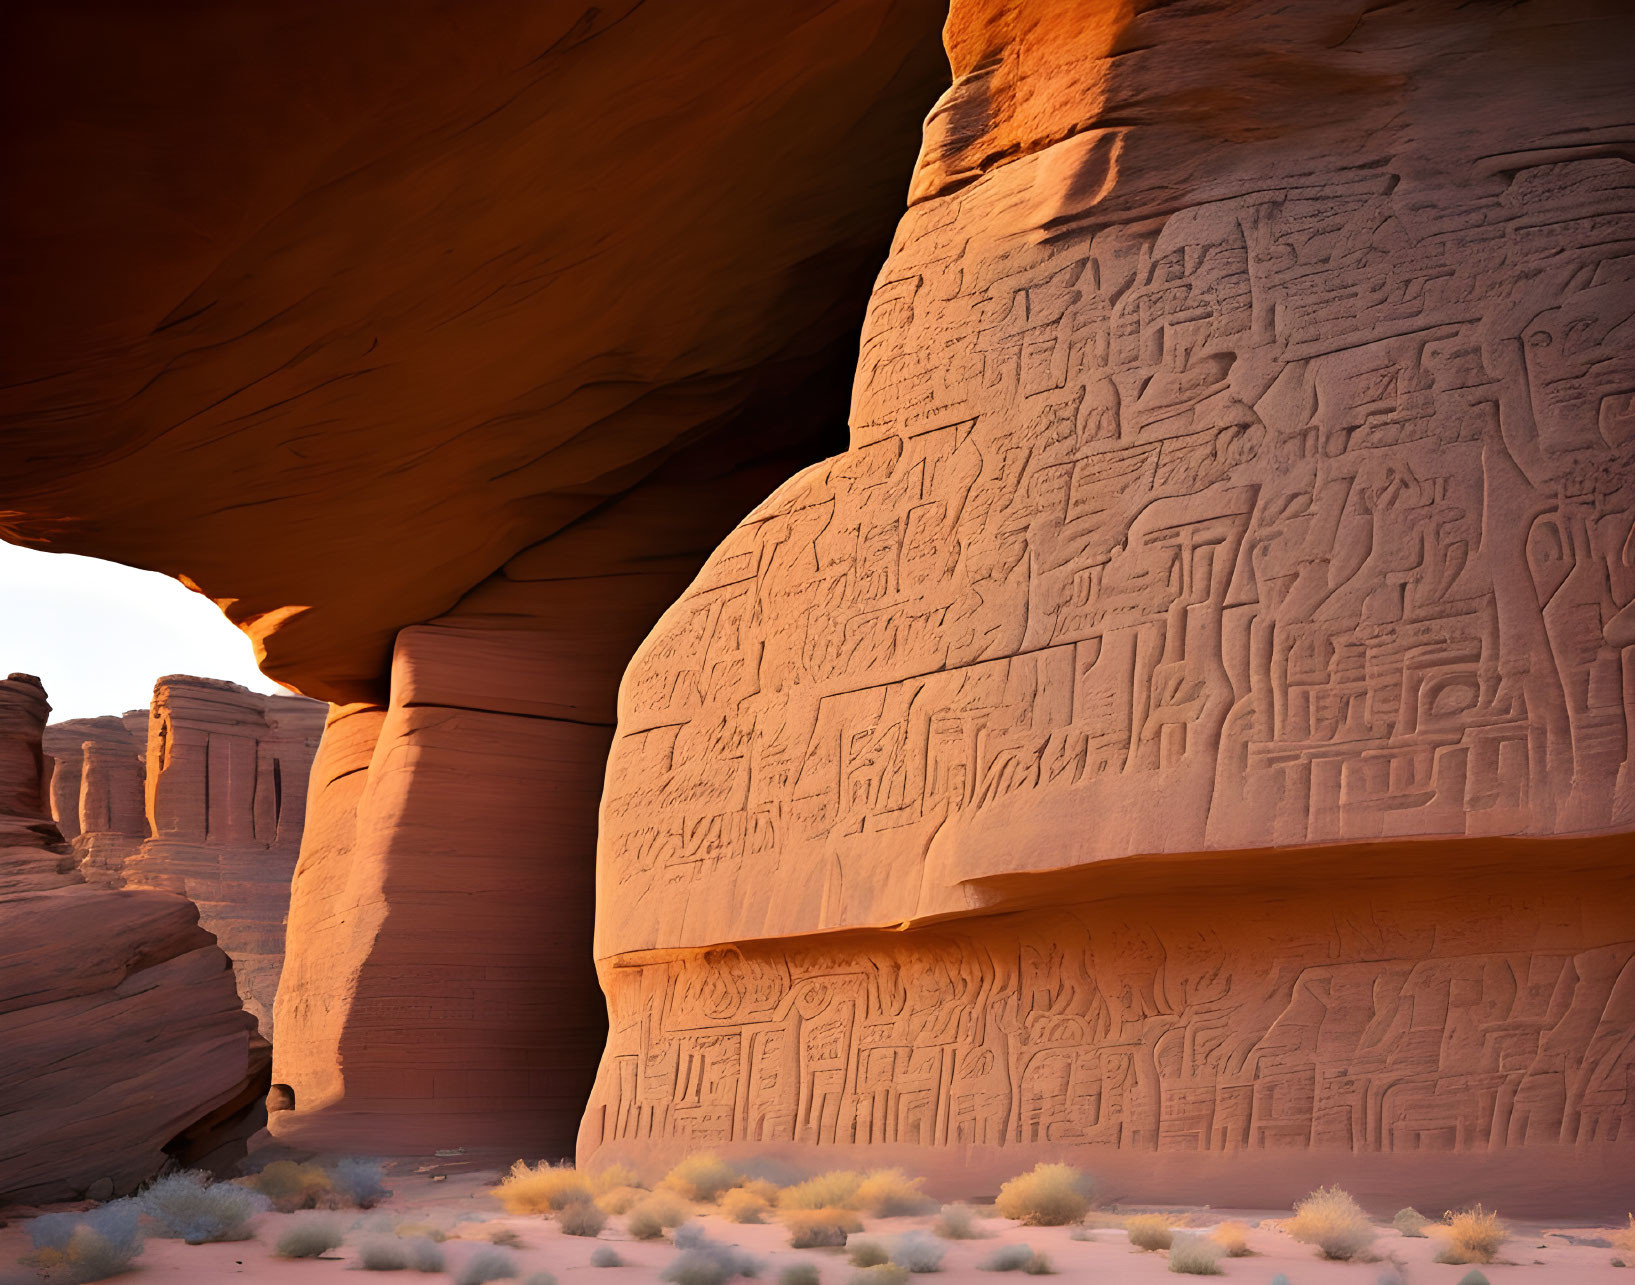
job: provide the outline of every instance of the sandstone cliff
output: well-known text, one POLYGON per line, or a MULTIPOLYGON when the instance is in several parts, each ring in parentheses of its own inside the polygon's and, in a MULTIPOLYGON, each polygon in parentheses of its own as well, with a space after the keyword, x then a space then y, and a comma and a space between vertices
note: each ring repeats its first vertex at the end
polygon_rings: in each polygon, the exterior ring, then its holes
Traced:
POLYGON ((1635 1171, 1635 556, 1635 173, 1627 7, 1360 4, 1087 5, 956 0, 947 29, 956 82, 930 117, 912 195, 864 325, 847 452, 795 476, 737 528, 639 650, 625 678, 601 816, 597 947, 613 1028, 581 1140, 580 1156, 715 1144, 852 1147, 995 1169, 1068 1153, 1138 1194, 1283 1201, 1329 1174, 1410 1200, 1474 1186, 1533 1207, 1599 1200, 1635 1171))
POLYGON ((184 1154, 194 1163, 226 1159, 254 1124, 269 1073, 267 1050, 239 1003, 230 962, 184 898, 158 891, 115 890, 85 883, 73 868, 73 857, 49 818, 41 734, 49 708, 37 678, 14 674, 0 685, 0 1050, 0 1202, 37 1202, 125 1192, 155 1173, 170 1154, 184 1154))

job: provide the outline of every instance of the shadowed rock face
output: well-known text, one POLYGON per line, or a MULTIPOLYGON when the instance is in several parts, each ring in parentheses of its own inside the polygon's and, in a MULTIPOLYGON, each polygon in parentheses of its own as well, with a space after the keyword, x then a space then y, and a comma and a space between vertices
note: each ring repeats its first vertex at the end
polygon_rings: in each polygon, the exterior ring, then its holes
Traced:
POLYGON ((188 900, 163 891, 111 889, 85 883, 74 869, 74 859, 47 814, 41 735, 49 707, 37 678, 14 674, 0 685, 0 1050, 0 1202, 40 1202, 128 1192, 174 1154, 196 1164, 228 1161, 254 1127, 268 1078, 268 1050, 239 1001, 231 965, 188 900))
POLYGON ((863 302, 904 199, 923 114, 948 81, 933 0, 569 4, 490 8, 416 0, 383 8, 304 3, 213 12, 99 13, 95 25, 55 4, 9 6, 5 92, 16 96, 4 162, 12 188, 0 250, 18 308, 0 351, 0 529, 10 538, 161 569, 200 587, 255 639, 268 674, 337 705, 315 774, 277 1024, 279 1072, 298 1100, 277 1130, 359 1128, 364 1145, 459 1145, 484 1132, 522 1149, 568 1151, 606 1027, 589 957, 595 807, 623 662, 731 524, 798 466, 839 448, 863 302))
POLYGON ((1011 1168, 1069 1153, 1144 1198, 1287 1200, 1336 1176, 1400 1195, 1481 1184, 1525 1209, 1621 1208, 1635 1164, 1635 911, 1630 892, 1635 830, 1635 184, 1627 5, 1093 4, 960 0, 947 25, 956 83, 931 115, 912 195, 864 325, 847 452, 795 476, 738 526, 638 651, 625 677, 600 818, 597 948, 613 1024, 579 1153, 644 1156, 695 1147, 850 1148, 924 1167, 1011 1168))

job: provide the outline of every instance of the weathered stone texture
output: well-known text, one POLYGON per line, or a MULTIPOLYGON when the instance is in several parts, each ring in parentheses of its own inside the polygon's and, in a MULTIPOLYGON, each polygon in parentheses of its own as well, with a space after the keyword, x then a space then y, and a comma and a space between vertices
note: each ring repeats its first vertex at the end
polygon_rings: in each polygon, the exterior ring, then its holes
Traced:
POLYGON ((1586 1165, 1631 1160, 1630 918, 1604 918, 1571 886, 1559 929, 1520 909, 1563 879, 1628 896, 1635 815, 1635 157, 1628 151, 1630 14, 1610 3, 1481 12, 1454 4, 1281 6, 1248 1, 1217 7, 956 3, 949 28, 958 79, 930 121, 910 209, 875 288, 862 338, 848 452, 796 476, 738 527, 642 646, 626 676, 602 811, 597 947, 615 1025, 580 1151, 611 1138, 1070 1145, 1094 1150, 1310 1148, 1362 1152, 1476 1151, 1550 1199, 1537 1144, 1569 1145, 1586 1165), (1434 944, 1405 886, 1357 898, 1380 923, 1374 938, 1331 926, 1345 906, 1278 902, 1249 934, 1205 931, 1156 900, 1074 922, 1024 909, 1044 886, 1058 905, 1112 896, 1118 865, 1176 858, 1179 870, 1230 887, 1269 849, 1305 851, 1318 872, 1367 861, 1397 879, 1475 850, 1471 878, 1515 900, 1444 894, 1434 944), (969 918, 992 963, 962 970, 925 934, 862 939, 845 959, 814 935, 969 918), (885 952, 894 960, 878 993, 837 980, 885 952), (1583 835, 1597 875, 1568 875, 1557 836, 1583 835), (1122 1022, 1098 1017, 1099 995, 1134 1008, 1122 1022), (1114 1048, 1147 1068, 1133 1091, 1114 1048), (755 1079, 763 1055, 781 1088, 755 1079))
POLYGON ((0 1051, 0 1203, 74 1199, 93 1187, 124 1193, 156 1172, 175 1148, 205 1161, 243 1147, 267 1080, 268 1052, 238 1000, 231 964, 187 900, 166 892, 112 889, 84 883, 66 843, 47 816, 41 735, 49 708, 37 679, 15 674, 0 685, 0 1051))

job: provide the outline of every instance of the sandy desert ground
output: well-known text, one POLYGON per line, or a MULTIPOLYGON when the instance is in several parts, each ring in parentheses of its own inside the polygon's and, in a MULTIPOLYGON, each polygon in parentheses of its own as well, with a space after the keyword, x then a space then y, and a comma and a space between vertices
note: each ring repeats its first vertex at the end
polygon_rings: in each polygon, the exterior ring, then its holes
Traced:
MULTIPOLYGON (((269 1213, 256 1217, 254 1240, 193 1246, 151 1237, 135 1269, 116 1279, 198 1285, 234 1280, 294 1283, 354 1279, 361 1240, 406 1225, 430 1225, 445 1231, 446 1272, 437 1276, 400 1272, 380 1279, 448 1281, 466 1260, 509 1230, 521 1243, 511 1247, 520 1279, 547 1270, 561 1282, 580 1281, 609 1285, 655 1282, 677 1252, 667 1240, 638 1242, 625 1235, 622 1218, 611 1218, 599 1239, 566 1236, 546 1217, 507 1215, 490 1191, 500 1174, 442 1163, 398 1162, 390 1169, 391 1197, 371 1211, 333 1214, 352 1226, 346 1245, 320 1260, 282 1260, 272 1253, 277 1238, 293 1221, 315 1215, 269 1213), (626 1265, 601 1269, 590 1264, 593 1251, 600 1245, 613 1245, 626 1265)), ((1203 1229, 1232 1218, 1248 1224, 1251 1256, 1222 1260, 1222 1280, 1268 1285, 1279 1272, 1293 1285, 1372 1285, 1391 1279, 1406 1285, 1456 1285, 1471 1268, 1433 1262, 1438 1240, 1403 1237, 1389 1228, 1381 1230, 1373 1263, 1321 1262, 1309 1246, 1296 1243, 1271 1224, 1288 1211, 1175 1209, 1176 1222, 1203 1229)), ((981 1218, 981 1239, 949 1242, 943 1268, 933 1279, 945 1285, 971 1285, 1022 1276, 998 1276, 980 1266, 1000 1245, 1023 1242, 1048 1256, 1062 1282, 1132 1283, 1176 1280, 1163 1254, 1135 1251, 1119 1227, 1095 1227, 1087 1233, 1070 1228, 1026 1228, 1005 1219, 981 1218)), ((1497 1262, 1482 1268, 1491 1285, 1624 1285, 1635 1273, 1612 1266, 1611 1228, 1517 1223, 1497 1262)), ((715 1239, 736 1243, 764 1260, 760 1280, 771 1285, 785 1265, 805 1261, 818 1267, 824 1285, 847 1285, 856 1270, 840 1250, 792 1250, 781 1224, 732 1224, 701 1207, 695 1220, 715 1239)), ((0 1281, 7 1285, 38 1281, 36 1274, 15 1264, 29 1248, 27 1211, 14 1211, 0 1231, 0 1281)), ((866 1219, 866 1234, 883 1238, 932 1223, 932 1216, 866 1219)))

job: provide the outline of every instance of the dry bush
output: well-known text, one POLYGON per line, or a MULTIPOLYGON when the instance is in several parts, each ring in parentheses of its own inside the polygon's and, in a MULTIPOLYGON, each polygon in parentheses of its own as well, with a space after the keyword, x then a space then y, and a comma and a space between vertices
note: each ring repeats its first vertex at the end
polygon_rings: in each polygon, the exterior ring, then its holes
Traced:
POLYGON ((581 1237, 598 1237, 606 1224, 607 1214, 591 1201, 585 1201, 568 1205, 556 1213, 556 1220, 561 1231, 567 1235, 581 1237))
POLYGON ((1022 1266, 1022 1273, 1030 1275, 1050 1275, 1057 1273, 1049 1257, 1042 1253, 1033 1253, 1022 1266))
POLYGON ((946 1249, 931 1233, 921 1230, 911 1230, 898 1236, 891 1246, 890 1260, 906 1268, 913 1274, 925 1274, 941 1272, 946 1249))
POLYGON ((867 1267, 853 1273, 850 1279, 850 1285, 906 1285, 910 1274, 906 1268, 894 1263, 885 1263, 867 1267))
POLYGON ((1227 1257, 1239 1257, 1248 1256, 1251 1252, 1247 1242, 1248 1227, 1242 1222, 1231 1221, 1218 1225, 1211 1233, 1211 1237, 1227 1257))
POLYGON ((394 1225, 392 1229, 398 1237, 415 1237, 428 1238, 434 1241, 441 1242, 448 1239, 447 1233, 430 1223, 403 1222, 394 1225))
POLYGON ((695 1226, 678 1229, 674 1239, 677 1248, 682 1251, 661 1274, 661 1279, 680 1285, 721 1285, 739 1276, 753 1277, 759 1275, 763 1267, 762 1262, 734 1245, 712 1239, 700 1228, 695 1226))
POLYGON ((719 1199, 722 1193, 738 1185, 743 1175, 710 1152, 699 1152, 686 1157, 674 1166, 660 1185, 679 1194, 686 1199, 703 1203, 712 1203, 719 1199))
POLYGON ((639 1174, 632 1167, 619 1163, 610 1163, 586 1175, 595 1195, 600 1196, 615 1189, 632 1188, 640 1189, 644 1187, 639 1174))
POLYGON ((1458 1280, 1457 1285, 1490 1285, 1489 1278, 1479 1270, 1473 1269, 1458 1280))
POLYGON ((590 1261, 591 1266, 599 1268, 607 1268, 620 1267, 625 1265, 624 1261, 621 1256, 611 1245, 600 1245, 592 1253, 590 1261))
POLYGON ((814 1265, 807 1263, 799 1263, 785 1266, 779 1274, 778 1285, 821 1285, 821 1278, 818 1270, 814 1265))
POLYGON ((327 1173, 333 1192, 338 1198, 359 1208, 369 1209, 392 1194, 384 1185, 384 1165, 380 1160, 356 1156, 340 1157, 328 1166, 327 1173))
POLYGON ((382 1237, 369 1239, 360 1244, 357 1265, 360 1270, 371 1271, 400 1271, 409 1268, 409 1253, 406 1243, 382 1237))
POLYGON ((781 1192, 781 1188, 776 1182, 761 1178, 746 1178, 741 1184, 740 1189, 749 1191, 762 1199, 770 1206, 778 1203, 781 1192))
POLYGON ((968 1206, 961 1204, 944 1205, 931 1228, 937 1235, 950 1240, 965 1240, 981 1238, 984 1234, 976 1225, 974 1211, 968 1206))
POLYGON ((537 1271, 522 1280, 522 1285, 559 1285, 556 1276, 548 1271, 537 1271))
POLYGON ((271 1201, 258 1191, 234 1184, 212 1182, 209 1174, 195 1171, 181 1171, 157 1180, 139 1196, 142 1212, 159 1224, 161 1236, 183 1239, 188 1244, 252 1239, 251 1218, 267 1210, 271 1201))
POLYGON ((1393 1218, 1393 1226, 1402 1236, 1410 1238, 1422 1238, 1426 1235, 1424 1230, 1432 1221, 1410 1206, 1399 1210, 1393 1218))
POLYGON ((846 1245, 848 1236, 862 1230, 862 1222, 852 1210, 836 1209, 803 1209, 790 1211, 783 1218, 789 1231, 791 1247, 798 1248, 842 1247, 846 1245))
POLYGON ((22 1258, 23 1265, 31 1267, 48 1280, 75 1283, 95 1282, 127 1271, 144 1247, 139 1225, 140 1209, 135 1201, 122 1199, 88 1211, 43 1215, 30 1222, 29 1231, 33 1251, 22 1258))
POLYGON ((999 1215, 1033 1226, 1057 1226, 1075 1222, 1087 1212, 1091 1203, 1088 1180, 1082 1172, 1066 1164, 1039 1164, 1031 1171, 1012 1179, 1001 1187, 996 1203, 999 1215))
POLYGON ((1435 1257, 1435 1261, 1448 1264, 1491 1263, 1509 1234, 1507 1227, 1496 1213, 1477 1204, 1465 1210, 1445 1213, 1444 1222, 1433 1230, 1446 1241, 1435 1257))
POLYGON ((874 1239, 854 1238, 848 1240, 846 1247, 847 1261, 855 1267, 870 1267, 891 1261, 891 1255, 883 1243, 874 1239))
POLYGON ((276 1256, 291 1259, 319 1257, 344 1244, 344 1230, 338 1221, 330 1218, 308 1218, 297 1221, 280 1235, 274 1250, 276 1256))
POLYGON ((493 1191, 507 1212, 515 1215, 551 1213, 573 1203, 588 1202, 592 1197, 590 1183, 569 1164, 553 1165, 543 1162, 533 1167, 518 1159, 509 1173, 493 1191))
POLYGON ((647 1198, 650 1193, 643 1189, 632 1186, 622 1186, 609 1189, 596 1197, 596 1204, 606 1212, 613 1215, 622 1215, 647 1198))
POLYGON ((779 1207, 789 1210, 808 1210, 853 1208, 856 1193, 866 1179, 863 1174, 853 1171, 835 1170, 825 1172, 782 1190, 778 1199, 779 1207))
POLYGON ((652 1192, 627 1212, 625 1225, 627 1233, 639 1241, 659 1238, 664 1231, 681 1226, 690 1216, 690 1208, 671 1191, 652 1192))
POLYGON ((485 1285, 492 1281, 515 1278, 518 1273, 517 1262, 513 1255, 506 1250, 495 1248, 482 1249, 468 1259, 454 1274, 455 1285, 485 1285))
POLYGON ((853 1207, 877 1217, 892 1217, 912 1215, 928 1211, 935 1203, 922 1192, 923 1178, 911 1178, 899 1168, 871 1170, 856 1189, 850 1202, 853 1207))
POLYGON ((1295 1240, 1315 1246, 1323 1258, 1339 1261, 1348 1261, 1366 1256, 1377 1234, 1377 1229, 1349 1194, 1337 1186, 1317 1189, 1294 1207, 1294 1217, 1284 1223, 1284 1230, 1295 1240))
POLYGON ((407 1268, 420 1273, 442 1273, 445 1269, 445 1255, 438 1243, 429 1237, 420 1236, 410 1238, 402 1242, 402 1246, 407 1268))
POLYGON ((768 1200, 746 1187, 727 1191, 721 1198, 719 1204, 720 1213, 728 1221, 740 1224, 757 1224, 765 1221, 763 1216, 769 1209, 768 1200))
POLYGON ((489 1243, 493 1245, 510 1248, 523 1248, 523 1242, 521 1237, 514 1229, 498 1226, 488 1231, 486 1237, 489 1243))
POLYGON ((303 1164, 288 1160, 270 1162, 258 1173, 236 1181, 240 1185, 255 1191, 268 1198, 273 1209, 285 1213, 314 1208, 335 1203, 329 1199, 334 1189, 329 1174, 318 1164, 303 1164))
POLYGON ((1022 1271, 1035 1254, 1027 1244, 1007 1244, 996 1248, 980 1265, 981 1270, 993 1272, 1003 1272, 1022 1271))
POLYGON ((1147 1253, 1170 1249, 1173 1238, 1173 1231, 1169 1219, 1161 1214, 1134 1215, 1127 1220, 1126 1228, 1130 1244, 1147 1253))
POLYGON ((1222 1253, 1221 1247, 1211 1238, 1194 1233, 1183 1232, 1173 1237, 1169 1252, 1168 1267, 1173 1274, 1218 1275, 1225 1274, 1218 1261, 1222 1253))

